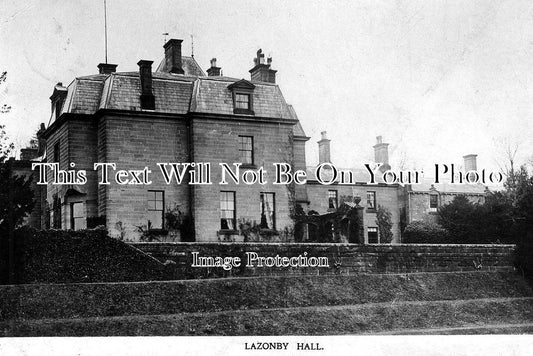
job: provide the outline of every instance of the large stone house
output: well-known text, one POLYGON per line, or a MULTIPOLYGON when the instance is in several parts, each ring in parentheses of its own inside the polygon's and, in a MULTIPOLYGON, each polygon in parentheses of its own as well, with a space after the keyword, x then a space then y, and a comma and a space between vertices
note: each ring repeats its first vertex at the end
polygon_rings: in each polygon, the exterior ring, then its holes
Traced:
POLYGON ((275 81, 276 71, 271 68, 271 60, 258 51, 250 80, 222 76, 214 58, 206 76, 194 58, 181 55, 181 40, 171 39, 164 45, 165 56, 154 72, 151 61, 140 60, 138 72, 116 72, 117 65, 99 64, 99 74, 76 78, 68 87, 57 84, 52 95, 52 118, 42 137, 46 140, 46 162, 57 162, 62 170, 74 169, 88 171, 86 184, 47 185, 46 197, 50 227, 66 229, 86 228, 88 222, 104 223, 112 235, 137 240, 143 231, 165 229, 165 212, 173 211, 189 217, 197 240, 211 241, 239 235, 238 224, 244 221, 263 221, 267 229, 282 231, 292 227, 290 215, 295 200, 303 200, 301 188, 292 193, 286 185, 235 184, 231 179, 225 186, 217 184, 222 178, 219 163, 242 163, 240 170, 272 167, 275 162, 286 162, 295 167, 305 167, 303 142, 307 139, 291 106, 287 104, 275 81), (96 162, 116 163, 116 170, 141 170, 146 166, 158 171, 157 163, 192 162, 210 162, 212 185, 167 184, 162 174, 152 174, 150 185, 119 184, 111 179, 109 184, 101 184, 103 169, 93 171, 96 162))
MULTIPOLYGON (((222 241, 238 241, 243 239, 242 227, 258 227, 263 231, 270 231, 290 240, 295 224, 296 209, 321 214, 329 214, 345 201, 358 209, 362 222, 360 243, 381 243, 376 220, 377 207, 383 205, 392 215, 393 242, 400 242, 401 221, 408 205, 411 220, 416 193, 394 184, 367 184, 368 175, 359 168, 353 170, 355 177, 353 184, 319 184, 313 174, 314 167, 306 167, 305 145, 308 139, 293 107, 286 102, 276 81, 276 71, 272 69, 272 60, 258 50, 249 79, 225 77, 213 58, 206 75, 194 58, 181 55, 181 40, 171 39, 164 46, 164 57, 154 71, 152 61, 142 60, 138 62, 139 70, 134 72, 116 72, 117 65, 104 63, 97 65, 100 73, 76 78, 66 87, 59 83, 55 86, 51 98, 51 117, 47 126, 39 132, 40 162, 57 163, 60 170, 86 170, 85 184, 50 184, 54 177, 54 171, 47 169, 47 185, 40 192, 40 219, 32 219, 43 228, 77 229, 105 225, 111 235, 125 240, 136 241, 151 233, 168 233, 170 220, 178 221, 183 236, 172 235, 170 240, 222 241), (256 171, 261 167, 272 172, 274 163, 288 163, 294 169, 308 172, 308 184, 273 184, 272 176, 263 184, 237 184, 226 175, 227 184, 220 185, 223 169, 218 165, 225 162, 234 170, 233 162, 240 163, 241 174, 247 170, 256 171), (156 163, 210 163, 210 176, 213 184, 191 184, 188 173, 181 184, 167 181, 156 163), (120 178, 128 184, 119 184, 115 175, 120 170, 141 170, 151 167, 150 184, 133 184, 142 174, 135 177, 126 171, 120 178), (108 167, 109 184, 105 184, 104 169, 94 170, 94 163, 114 163, 115 167, 108 167)), ((388 169, 388 145, 379 138, 374 148, 376 162, 383 163, 382 169, 388 169)), ((319 144, 319 163, 330 162, 330 143, 324 132, 319 144)), ((206 173, 204 165, 189 168, 198 176, 206 173)))

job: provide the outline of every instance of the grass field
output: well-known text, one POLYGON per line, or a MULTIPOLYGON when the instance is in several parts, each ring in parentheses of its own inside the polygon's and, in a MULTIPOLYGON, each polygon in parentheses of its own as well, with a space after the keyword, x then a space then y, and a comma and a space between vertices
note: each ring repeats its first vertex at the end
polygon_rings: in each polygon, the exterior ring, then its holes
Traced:
POLYGON ((419 273, 406 275, 378 274, 326 277, 266 277, 158 282, 23 286, 0 286, 0 336, 14 336, 209 335, 319 335, 381 333, 401 334, 436 333, 527 333, 533 331, 533 291, 521 277, 510 273, 482 272, 459 272, 455 273, 419 273))

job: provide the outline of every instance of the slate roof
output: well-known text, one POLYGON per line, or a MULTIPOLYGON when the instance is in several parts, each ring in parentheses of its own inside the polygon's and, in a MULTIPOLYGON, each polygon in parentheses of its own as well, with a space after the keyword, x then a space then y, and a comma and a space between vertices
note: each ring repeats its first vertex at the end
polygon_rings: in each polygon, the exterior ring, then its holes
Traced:
POLYGON ((68 91, 66 99, 62 109, 62 113, 66 112, 70 113, 93 114, 98 108, 100 100, 100 95, 102 91, 104 80, 108 75, 100 75, 98 76, 91 76, 75 79, 68 87, 68 91))
POLYGON ((308 138, 305 133, 300 123, 297 115, 292 105, 288 104, 289 114, 290 112, 291 116, 293 119, 298 121, 294 127, 293 129, 294 135, 294 136, 299 137, 303 137, 308 138))
MULTIPOLYGON (((157 74, 153 75, 153 91, 157 111, 167 113, 184 114, 189 111, 189 104, 192 91, 193 83, 192 79, 176 76, 165 78, 171 74, 157 74)), ((141 110, 139 98, 140 92, 140 81, 138 73, 133 72, 127 73, 113 73, 106 79, 100 99, 98 109, 141 110)))
MULTIPOLYGON (((221 76, 215 77, 207 77, 192 57, 182 57, 185 71, 184 75, 166 73, 164 59, 152 74, 153 78, 152 83, 156 112, 175 114, 198 113, 230 115, 234 116, 232 92, 228 86, 242 79, 221 76)), ((133 110, 140 111, 140 80, 138 72, 118 72, 109 74, 100 74, 78 77, 68 86, 68 92, 61 113, 93 114, 100 109, 133 110)), ((266 119, 271 118, 279 120, 292 120, 297 119, 294 109, 287 104, 277 84, 251 81, 255 86, 253 93, 253 108, 255 115, 251 116, 266 119)), ((299 124, 295 126, 295 135, 306 136, 299 124)), ((49 123, 52 124, 55 118, 54 114, 49 123)))
MULTIPOLYGON (((199 77, 195 83, 194 99, 191 103, 190 112, 233 115, 233 105, 232 92, 227 87, 239 79, 224 77, 199 77)), ((292 116, 278 86, 266 83, 253 81, 255 88, 253 92, 253 109, 256 117, 287 119, 292 119, 292 116)))
POLYGON ((480 183, 476 184, 458 184, 442 183, 434 184, 434 178, 424 177, 420 184, 413 184, 410 186, 410 190, 416 193, 430 193, 432 186, 440 193, 451 194, 484 194, 485 192, 486 186, 480 183))
MULTIPOLYGON (((182 56, 182 68, 184 71, 184 75, 189 76, 205 76, 205 74, 193 57, 182 56)), ((167 68, 165 58, 163 58, 156 70, 156 72, 164 72, 169 73, 171 68, 167 68)))

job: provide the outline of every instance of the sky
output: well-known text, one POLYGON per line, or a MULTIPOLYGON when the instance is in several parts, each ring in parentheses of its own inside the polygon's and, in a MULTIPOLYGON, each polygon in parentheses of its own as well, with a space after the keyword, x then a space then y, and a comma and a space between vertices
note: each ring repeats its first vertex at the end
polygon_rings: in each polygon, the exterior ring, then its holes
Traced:
MULTIPOLYGON (((504 158, 506 149, 518 147, 516 159, 520 164, 532 158, 533 113, 533 3, 529 1, 415 1, 243 1, 107 0, 108 40, 108 62, 118 64, 118 71, 135 71, 140 59, 160 61, 163 56, 164 33, 183 40, 183 55, 191 55, 194 37, 194 57, 204 70, 208 68, 210 59, 215 57, 225 76, 248 79, 256 51, 260 48, 273 58, 272 68, 278 71, 276 80, 287 102, 293 105, 309 139, 306 149, 308 164, 317 164, 320 131, 326 131, 331 142, 331 161, 339 167, 360 167, 373 158, 373 147, 379 134, 388 144, 392 167, 430 170, 435 163, 452 163, 462 167, 464 154, 478 154, 478 168, 495 171, 504 158)), ((97 73, 97 64, 105 61, 103 0, 60 1, 56 0, 2 0, 0 7, 0 71, 7 71, 7 81, 0 85, 0 103, 11 105, 11 112, 0 115, 0 124, 5 124, 10 137, 19 148, 25 146, 41 122, 48 123, 50 116, 50 96, 57 81, 67 85, 76 77, 97 73)))

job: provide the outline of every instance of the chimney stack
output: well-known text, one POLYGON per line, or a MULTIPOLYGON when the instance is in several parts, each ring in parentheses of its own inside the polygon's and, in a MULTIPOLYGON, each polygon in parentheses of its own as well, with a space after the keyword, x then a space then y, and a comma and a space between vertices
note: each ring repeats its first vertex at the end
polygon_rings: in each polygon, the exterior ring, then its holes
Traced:
POLYGON ((210 62, 211 63, 211 67, 208 69, 207 70, 208 76, 220 76, 221 74, 221 68, 219 67, 217 67, 216 63, 217 59, 216 58, 212 58, 210 62))
POLYGON ((137 63, 139 68, 141 91, 140 102, 141 100, 141 109, 154 110, 155 108, 155 99, 153 95, 152 88, 152 67, 153 61, 141 60, 137 63))
POLYGON ((322 130, 321 135, 321 140, 317 142, 319 146, 319 164, 326 163, 331 163, 330 154, 330 141, 327 137, 327 132, 322 130))
POLYGON ((377 143, 373 146, 375 154, 375 162, 378 163, 382 163, 382 165, 379 170, 383 172, 390 169, 391 167, 389 163, 388 150, 389 143, 383 143, 382 140, 382 136, 378 136, 376 137, 377 143))
POLYGON ((272 58, 267 58, 267 63, 265 63, 265 57, 263 53, 261 48, 257 52, 257 56, 254 60, 254 67, 249 71, 251 74, 251 80, 264 82, 275 83, 276 70, 270 69, 272 61, 272 58))
POLYGON ((182 40, 176 39, 171 39, 164 44, 165 54, 165 66, 170 73, 180 74, 184 74, 184 71, 182 67, 182 61, 181 46, 182 40))
POLYGON ((43 155, 46 148, 46 140, 43 136, 43 135, 46 130, 45 124, 41 122, 40 127, 37 133, 38 143, 38 154, 39 156, 43 155))
POLYGON ((477 161, 476 159, 477 155, 475 154, 469 154, 464 156, 463 155, 464 163, 464 168, 466 172, 471 171, 477 171, 477 161))
POLYGON ((110 74, 116 72, 116 69, 118 65, 115 64, 101 63, 99 65, 98 63, 99 74, 110 74))

